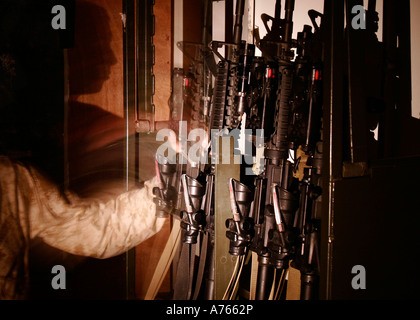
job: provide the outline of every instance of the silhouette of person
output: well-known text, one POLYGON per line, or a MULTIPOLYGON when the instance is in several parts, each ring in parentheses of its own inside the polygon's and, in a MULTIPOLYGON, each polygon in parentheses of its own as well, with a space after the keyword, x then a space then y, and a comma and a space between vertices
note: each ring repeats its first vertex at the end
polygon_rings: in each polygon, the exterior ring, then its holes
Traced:
MULTIPOLYGON (((64 116, 63 107, 63 62, 62 53, 58 48, 57 34, 50 28, 51 14, 51 1, 18 1, 6 0, 1 2, 0 59, 0 118, 1 124, 0 147, 0 299, 22 299, 28 297, 30 280, 29 262, 34 242, 39 239, 50 246, 77 256, 93 257, 103 259, 119 255, 160 231, 166 219, 156 217, 152 189, 158 183, 151 171, 155 149, 155 143, 146 144, 144 169, 149 172, 142 187, 126 191, 119 182, 111 192, 102 192, 97 198, 85 198, 70 190, 63 190, 62 161, 64 116), (24 22, 21 26, 17 21, 24 22)), ((124 120, 113 116, 98 107, 77 102, 70 105, 68 125, 75 134, 69 136, 69 162, 73 164, 76 189, 93 188, 85 183, 100 175, 107 176, 111 179, 120 177, 120 155, 114 156, 120 151, 122 144, 124 120), (92 161, 101 156, 105 157, 105 164, 92 161), (111 144, 118 145, 114 154, 109 152, 111 144), (116 167, 117 175, 108 174, 116 167), (99 142, 94 137, 100 137, 99 142)), ((109 66, 115 63, 115 56, 100 54, 80 66, 81 78, 70 78, 70 94, 98 92, 109 75, 109 66), (104 56, 110 59, 97 62, 104 56)), ((85 1, 76 1, 76 23, 99 17, 106 24, 103 10, 85 1)), ((95 41, 100 33, 102 37, 108 34, 106 29, 92 34, 86 29, 86 39, 99 53, 107 50, 95 41)), ((77 68, 79 64, 73 63, 77 55, 72 56, 69 48, 69 68, 77 68)), ((75 48, 88 49, 81 45, 75 37, 75 48)))
MULTIPOLYGON (((111 46, 112 36, 110 24, 110 18, 105 9, 90 2, 84 1, 76 1, 75 33, 74 46, 68 49, 68 68, 69 92, 68 133, 69 177, 74 188, 85 189, 86 179, 91 180, 95 172, 102 176, 105 170, 107 175, 115 177, 122 175, 124 147, 124 139, 126 135, 126 126, 125 119, 107 111, 107 107, 116 108, 112 105, 95 105, 85 101, 97 101, 91 97, 98 93, 110 95, 121 95, 121 101, 112 100, 122 105, 122 92, 123 78, 120 79, 120 89, 114 88, 115 92, 104 92, 103 88, 104 84, 109 78, 111 74, 111 67, 118 62, 111 46)), ((104 98, 101 102, 110 100, 104 98)))

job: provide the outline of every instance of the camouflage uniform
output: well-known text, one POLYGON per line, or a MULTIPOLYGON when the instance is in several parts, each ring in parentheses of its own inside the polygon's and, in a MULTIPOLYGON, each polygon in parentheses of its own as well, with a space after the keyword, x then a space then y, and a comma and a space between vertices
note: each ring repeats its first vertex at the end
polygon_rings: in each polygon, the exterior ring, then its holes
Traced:
POLYGON ((33 168, 19 163, 12 162, 9 158, 0 156, 0 299, 23 299, 27 296, 29 272, 28 265, 29 243, 32 238, 39 237, 49 245, 72 254, 99 258, 103 259, 121 254, 155 234, 162 228, 165 219, 155 217, 155 205, 153 201, 152 189, 156 184, 156 178, 146 181, 144 188, 125 192, 107 202, 98 200, 85 200, 70 192, 61 193, 58 187, 33 168))

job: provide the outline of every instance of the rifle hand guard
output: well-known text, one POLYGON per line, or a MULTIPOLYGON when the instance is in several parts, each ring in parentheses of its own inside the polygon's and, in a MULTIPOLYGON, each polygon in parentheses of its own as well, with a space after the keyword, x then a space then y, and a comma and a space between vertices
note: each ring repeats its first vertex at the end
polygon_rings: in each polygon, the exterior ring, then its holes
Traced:
POLYGON ((232 219, 226 219, 226 226, 229 230, 226 231, 226 236, 230 241, 229 253, 235 256, 239 256, 244 254, 246 248, 251 242, 253 235, 253 220, 248 218, 246 219, 241 219, 240 223, 232 219))
POLYGON ((233 218, 227 219, 225 223, 227 228, 226 235, 230 240, 230 244, 229 253, 236 256, 243 255, 247 246, 250 244, 253 234, 253 220, 248 217, 251 203, 253 199, 253 194, 247 186, 234 179, 229 179, 229 190, 232 213, 233 213, 233 218))
POLYGON ((182 210, 182 216, 181 227, 185 230, 183 238, 184 243, 193 244, 197 242, 197 238, 200 231, 204 226, 206 221, 206 217, 204 212, 201 208, 201 203, 205 194, 205 187, 197 180, 185 174, 181 177, 181 181, 183 186, 184 199, 184 203, 186 210, 182 210))

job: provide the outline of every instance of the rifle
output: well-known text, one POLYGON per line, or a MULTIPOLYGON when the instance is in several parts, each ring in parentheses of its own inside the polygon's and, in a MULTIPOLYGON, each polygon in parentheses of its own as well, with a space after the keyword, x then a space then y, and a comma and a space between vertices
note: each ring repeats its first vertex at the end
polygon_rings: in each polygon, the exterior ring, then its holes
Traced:
POLYGON ((286 1, 284 28, 283 41, 277 42, 277 48, 272 43, 262 43, 263 51, 270 53, 276 48, 280 77, 278 86, 275 130, 266 150, 266 167, 267 191, 264 215, 264 246, 259 248, 260 273, 257 299, 267 299, 268 288, 264 287, 269 267, 277 269, 288 269, 290 264, 301 271, 301 299, 310 299, 316 296, 319 273, 319 206, 315 208, 315 204, 319 204, 321 164, 322 153, 320 139, 322 111, 321 90, 320 86, 321 76, 320 53, 313 48, 315 38, 309 26, 305 26, 303 32, 299 32, 297 41, 292 41, 290 36, 292 23, 287 20, 292 19, 293 1, 286 1), (292 64, 287 51, 292 45, 297 47, 297 56, 292 64), (293 150, 295 157, 289 160, 288 149, 293 150), (303 170, 303 176, 295 173, 303 170), (278 52, 286 53, 279 57, 278 52))
POLYGON ((178 271, 175 281, 174 299, 196 299, 200 293, 202 280, 207 257, 207 239, 211 228, 209 218, 211 214, 212 188, 211 177, 207 177, 205 170, 207 162, 205 158, 207 150, 201 150, 200 153, 205 155, 202 162, 192 162, 188 156, 192 143, 188 139, 188 133, 195 129, 207 129, 212 91, 212 78, 216 70, 216 66, 213 54, 208 46, 210 30, 211 14, 211 0, 203 0, 203 22, 201 43, 185 42, 180 42, 176 45, 191 62, 187 72, 184 76, 182 70, 174 70, 173 89, 171 100, 171 110, 172 117, 179 121, 178 140, 183 149, 176 155, 176 163, 168 164, 163 160, 157 166, 157 176, 165 178, 165 174, 170 176, 162 187, 163 191, 155 190, 155 200, 158 210, 170 213, 179 220, 182 232, 182 242, 179 261, 176 267, 178 271), (201 244, 199 267, 195 267, 195 254, 197 242, 201 244))
MULTIPOLYGON (((293 260, 293 266, 300 270, 302 275, 302 299, 314 298, 319 270, 319 218, 317 214, 320 201, 320 179, 322 150, 320 150, 320 122, 322 115, 322 102, 319 98, 321 91, 320 85, 321 75, 320 54, 314 45, 320 40, 313 35, 310 26, 305 26, 303 31, 299 33, 297 41, 292 39, 294 1, 287 0, 285 7, 285 19, 280 19, 281 3, 277 0, 275 16, 261 15, 268 32, 264 38, 258 41, 258 45, 262 52, 266 65, 260 114, 261 126, 265 131, 264 169, 254 180, 254 195, 251 212, 241 222, 237 217, 229 221, 227 235, 231 242, 231 253, 237 255, 244 254, 246 245, 258 255, 258 269, 256 299, 269 299, 271 284, 276 279, 274 270, 281 270, 283 275, 293 260), (297 48, 297 54, 295 58, 291 48, 297 48), (268 28, 268 20, 272 20, 272 29, 268 28), (294 159, 290 157, 290 149, 296 155, 294 159), (267 120, 274 117, 274 123, 267 120), (251 217, 253 223, 249 223, 251 217)), ((313 22, 318 14, 312 10, 310 16, 313 22)), ((284 287, 284 276, 279 281, 279 287, 284 287)), ((314 22, 315 30, 319 32, 319 28, 314 22)))
MULTIPOLYGON (((268 295, 268 284, 272 279, 272 263, 278 268, 287 268, 287 262, 292 251, 291 244, 289 240, 291 220, 290 216, 293 211, 294 197, 292 193, 288 191, 290 185, 289 178, 292 167, 287 159, 289 147, 288 134, 289 115, 290 111, 289 100, 291 95, 293 70, 291 60, 292 55, 291 48, 292 15, 294 2, 287 0, 286 5, 286 16, 284 20, 280 19, 280 1, 276 1, 276 14, 272 24, 273 28, 268 30, 267 36, 259 42, 259 46, 267 63, 266 73, 264 79, 264 91, 262 119, 261 129, 274 125, 266 144, 264 166, 263 172, 256 177, 254 182, 255 190, 253 202, 253 211, 251 216, 254 220, 254 235, 251 247, 258 255, 257 299, 266 299, 268 295), (274 116, 274 124, 266 120, 270 105, 266 103, 273 102, 273 93, 276 93, 274 116), (277 230, 278 237, 281 244, 277 246, 270 245, 277 239, 272 237, 273 230, 277 230), (280 213, 277 188, 279 188, 282 209, 280 213), (283 204, 287 203, 287 213, 283 204), (277 84, 277 91, 273 90, 277 84), (277 68, 272 68, 273 64, 277 68)), ((234 239, 232 235, 235 231, 231 222, 227 237, 234 239)), ((240 237, 246 230, 238 230, 235 237, 240 237)), ((268 28, 266 22, 268 18, 263 15, 263 20, 268 28)), ((244 250, 231 251, 243 254, 244 250)), ((250 233, 248 229, 248 241, 250 233)))
MULTIPOLYGON (((241 41, 242 27, 242 19, 244 12, 244 0, 239 0, 237 4, 233 37, 233 43, 225 43, 214 41, 207 44, 204 30, 202 44, 200 48, 200 58, 192 61, 203 61, 202 65, 195 63, 190 70, 189 75, 197 80, 193 90, 196 94, 193 99, 186 99, 192 106, 191 126, 206 123, 208 132, 219 131, 218 136, 224 133, 223 129, 230 130, 238 127, 241 122, 241 117, 248 108, 249 77, 252 59, 254 55, 254 47, 241 41), (209 77, 208 72, 214 74, 215 82, 211 104, 208 109, 209 77), (227 50, 226 58, 219 53, 217 49, 224 46, 227 50), (220 60, 218 64, 213 64, 214 55, 218 56, 220 60), (201 78, 192 76, 201 74, 201 78), (198 101, 202 102, 199 107, 198 101)), ((201 242, 201 253, 195 275, 191 274, 190 279, 196 278, 194 294, 192 294, 191 282, 187 288, 181 286, 181 291, 189 291, 186 295, 182 293, 175 297, 191 298, 195 299, 201 294, 207 299, 214 299, 214 214, 215 150, 212 151, 210 164, 201 163, 195 171, 189 170, 188 166, 182 177, 182 189, 179 189, 178 197, 181 201, 181 214, 184 244, 189 245, 189 264, 190 272, 194 264, 192 245, 201 242), (201 289, 201 283, 205 273, 206 275, 205 288, 201 289)), ((184 43, 178 46, 184 50, 186 45, 192 47, 191 43, 184 43)), ((213 138, 208 134, 210 146, 213 138)), ((211 147, 206 152, 210 154, 211 147)), ((205 2, 206 8, 209 2, 205 2)))
MULTIPOLYGON (((302 97, 302 104, 295 104, 295 113, 300 114, 304 125, 298 125, 299 120, 295 119, 292 124, 295 129, 302 128, 300 133, 294 133, 294 139, 300 147, 297 151, 298 167, 293 176, 299 181, 298 185, 300 201, 299 208, 296 213, 293 225, 297 235, 296 239, 294 259, 291 266, 299 270, 301 274, 301 299, 308 300, 316 299, 318 295, 319 269, 320 213, 321 200, 322 149, 322 61, 320 48, 315 45, 320 43, 320 29, 315 25, 316 34, 312 34, 309 26, 305 26, 303 32, 298 34, 299 48, 297 62, 297 73, 301 76, 300 80, 303 87, 309 89, 305 92, 295 92, 295 96, 302 97)), ((312 17, 321 15, 311 10, 312 17)))

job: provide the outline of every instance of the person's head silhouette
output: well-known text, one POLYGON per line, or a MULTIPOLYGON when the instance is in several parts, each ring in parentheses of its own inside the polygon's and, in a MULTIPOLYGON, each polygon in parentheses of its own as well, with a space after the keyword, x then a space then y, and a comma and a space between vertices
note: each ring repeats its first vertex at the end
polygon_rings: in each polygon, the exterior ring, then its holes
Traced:
POLYGON ((74 46, 68 50, 68 61, 70 70, 69 79, 69 90, 70 95, 92 94, 100 91, 104 82, 109 78, 111 70, 111 66, 117 63, 117 59, 110 45, 112 38, 110 19, 107 11, 103 8, 94 4, 84 1, 77 1, 75 12, 75 29, 74 46))

